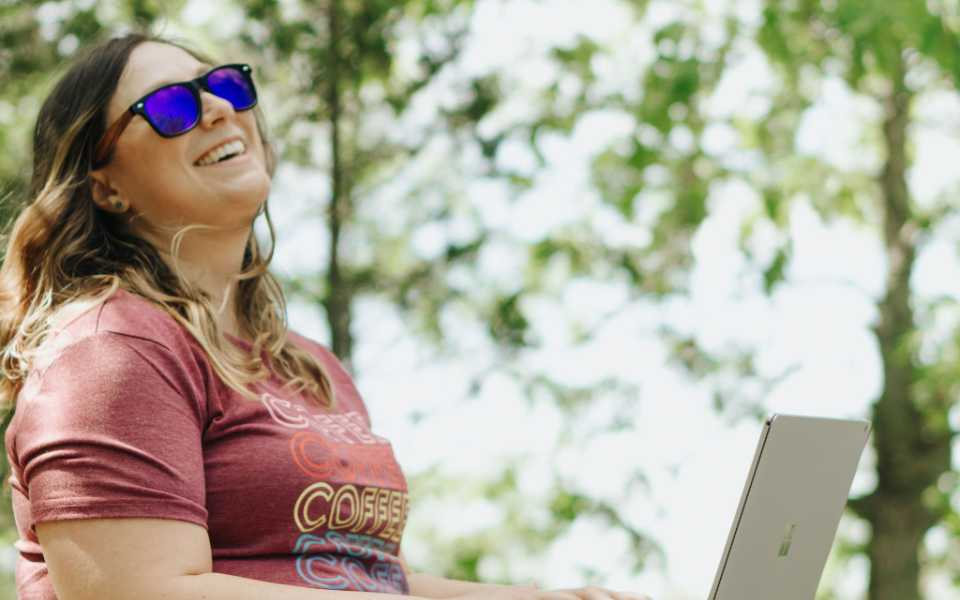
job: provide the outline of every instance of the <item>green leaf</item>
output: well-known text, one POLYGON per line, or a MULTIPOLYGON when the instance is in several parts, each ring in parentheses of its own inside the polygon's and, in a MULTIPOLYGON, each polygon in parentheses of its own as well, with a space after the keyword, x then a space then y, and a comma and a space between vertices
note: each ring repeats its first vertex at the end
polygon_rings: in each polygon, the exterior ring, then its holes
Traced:
POLYGON ((785 272, 790 256, 789 247, 780 247, 777 251, 772 261, 763 274, 763 285, 764 293, 769 296, 777 285, 785 280, 785 272))

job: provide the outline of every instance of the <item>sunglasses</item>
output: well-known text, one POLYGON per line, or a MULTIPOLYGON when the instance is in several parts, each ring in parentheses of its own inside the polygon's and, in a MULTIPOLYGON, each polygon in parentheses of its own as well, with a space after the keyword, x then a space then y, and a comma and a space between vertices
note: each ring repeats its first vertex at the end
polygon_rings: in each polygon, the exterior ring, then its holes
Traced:
POLYGON ((124 114, 108 128, 95 149, 93 167, 94 171, 109 163, 116 141, 135 115, 141 115, 161 137, 170 138, 184 134, 196 127, 202 116, 201 90, 205 90, 230 102, 235 111, 249 110, 257 104, 257 94, 251 73, 251 67, 246 64, 229 64, 216 67, 193 80, 168 84, 153 90, 134 102, 124 114))

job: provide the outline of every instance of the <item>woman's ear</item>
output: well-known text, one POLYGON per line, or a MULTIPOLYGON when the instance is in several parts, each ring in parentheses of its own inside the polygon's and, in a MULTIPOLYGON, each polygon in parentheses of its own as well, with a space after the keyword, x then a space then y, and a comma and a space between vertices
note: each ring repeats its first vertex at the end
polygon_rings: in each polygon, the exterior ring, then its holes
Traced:
POLYGON ((91 171, 90 175, 91 183, 91 193, 94 203, 101 209, 113 212, 120 212, 116 203, 120 198, 119 192, 111 186, 108 177, 101 171, 91 171))
POLYGON ((111 188, 105 175, 100 171, 91 171, 90 174, 92 196, 96 204, 101 207, 105 205, 110 194, 111 188))

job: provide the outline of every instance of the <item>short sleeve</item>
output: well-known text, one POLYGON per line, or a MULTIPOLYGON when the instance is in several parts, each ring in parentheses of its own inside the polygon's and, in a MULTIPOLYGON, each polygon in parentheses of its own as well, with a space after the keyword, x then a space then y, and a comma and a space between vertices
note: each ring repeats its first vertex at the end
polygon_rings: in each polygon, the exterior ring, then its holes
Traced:
POLYGON ((16 407, 17 419, 13 444, 15 459, 28 495, 32 523, 50 520, 107 517, 155 517, 184 520, 207 527, 202 441, 205 419, 205 405, 190 392, 190 382, 172 352, 157 342, 116 333, 100 332, 67 346, 21 394, 16 407))

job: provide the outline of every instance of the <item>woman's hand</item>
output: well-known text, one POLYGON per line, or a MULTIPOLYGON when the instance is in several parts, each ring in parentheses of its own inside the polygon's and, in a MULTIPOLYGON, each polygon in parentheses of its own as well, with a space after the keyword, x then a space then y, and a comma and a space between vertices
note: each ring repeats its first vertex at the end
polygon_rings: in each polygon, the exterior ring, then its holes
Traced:
POLYGON ((544 594, 564 594, 566 597, 571 595, 577 600, 653 600, 650 596, 644 594, 629 592, 620 592, 594 586, 580 588, 555 590, 548 592, 540 592, 544 594))
MULTIPOLYGON (((483 588, 456 596, 451 600, 546 600, 542 594, 546 594, 534 584, 522 585, 509 585, 487 584, 483 588)), ((575 596, 567 594, 558 594, 548 600, 578 600, 575 596)))
POLYGON ((534 584, 519 586, 498 586, 465 594, 457 597, 456 600, 652 600, 649 596, 630 592, 619 592, 592 586, 581 588, 550 590, 541 590, 534 584))

